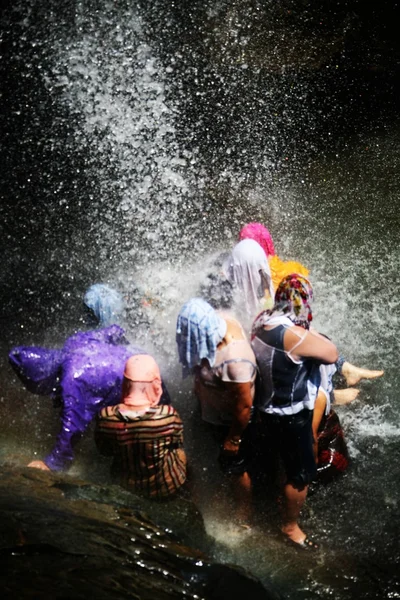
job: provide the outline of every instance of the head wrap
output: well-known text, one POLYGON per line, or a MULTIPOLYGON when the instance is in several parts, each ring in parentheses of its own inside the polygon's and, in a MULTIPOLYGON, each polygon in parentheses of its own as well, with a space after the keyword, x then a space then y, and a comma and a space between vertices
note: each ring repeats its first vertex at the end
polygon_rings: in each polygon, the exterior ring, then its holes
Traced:
POLYGON ((260 301, 264 296, 266 288, 268 289, 272 299, 274 294, 269 264, 265 253, 261 246, 255 241, 250 239, 245 239, 238 243, 233 249, 230 255, 223 265, 223 270, 226 277, 239 294, 239 304, 243 304, 243 306, 248 315, 253 318, 255 314, 259 311, 260 301))
POLYGON ((89 287, 84 296, 84 303, 88 308, 92 310, 97 320, 100 327, 108 327, 108 326, 119 322, 124 310, 124 302, 120 293, 107 285, 103 284, 94 284, 89 287))
POLYGON ((41 395, 48 395, 54 398, 59 391, 59 377, 61 373, 61 367, 63 359, 63 352, 60 350, 53 350, 40 347, 28 347, 20 346, 12 349, 9 354, 9 362, 15 372, 26 387, 31 393, 41 395))
POLYGON ((125 363, 123 388, 121 402, 129 406, 152 407, 157 405, 162 395, 162 385, 160 372, 157 364, 153 357, 148 355, 138 354, 130 357, 125 363))
POLYGON ((179 361, 183 366, 183 377, 187 376, 193 367, 200 364, 202 359, 206 358, 212 367, 214 365, 217 345, 221 342, 225 335, 227 326, 225 320, 219 316, 215 310, 204 300, 200 298, 193 298, 186 303, 182 308, 177 319, 176 336, 176 340, 178 348, 179 361))
POLYGON ((311 307, 313 299, 313 294, 312 287, 308 279, 298 274, 291 274, 284 278, 280 283, 276 292, 274 307, 270 310, 264 311, 255 319, 252 330, 252 335, 255 335, 258 329, 272 323, 273 318, 277 324, 280 318, 288 320, 293 324, 309 329, 313 316, 311 307))
POLYGON ((262 223, 253 222, 246 225, 240 230, 239 237, 239 241, 246 239, 251 239, 257 242, 263 249, 267 257, 274 256, 275 254, 275 250, 273 241, 271 235, 269 231, 262 223))

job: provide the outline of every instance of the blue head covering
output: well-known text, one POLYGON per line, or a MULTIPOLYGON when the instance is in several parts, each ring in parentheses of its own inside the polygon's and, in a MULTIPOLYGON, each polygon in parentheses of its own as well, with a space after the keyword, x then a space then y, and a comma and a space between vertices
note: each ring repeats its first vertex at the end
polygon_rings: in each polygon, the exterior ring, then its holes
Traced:
POLYGON ((107 327, 110 325, 118 323, 124 311, 124 302, 120 293, 107 285, 103 284, 93 284, 86 292, 84 298, 84 303, 88 308, 92 310, 98 321, 98 325, 101 327, 107 327))
POLYGON ((178 348, 179 360, 183 367, 183 377, 186 377, 195 366, 200 364, 203 358, 207 358, 211 366, 214 366, 217 345, 221 342, 226 332, 226 323, 206 301, 200 298, 193 298, 186 303, 182 308, 178 316, 176 332, 176 340, 178 348))

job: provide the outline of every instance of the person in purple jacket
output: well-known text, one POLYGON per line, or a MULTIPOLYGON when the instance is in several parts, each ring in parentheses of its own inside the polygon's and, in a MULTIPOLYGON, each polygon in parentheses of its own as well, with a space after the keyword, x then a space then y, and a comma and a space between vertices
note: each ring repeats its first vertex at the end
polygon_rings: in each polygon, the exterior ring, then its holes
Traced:
MULTIPOLYGON (((56 405, 61 404, 61 428, 54 446, 50 453, 42 460, 34 460, 27 466, 47 470, 57 471, 69 469, 74 457, 74 446, 84 433, 94 418, 103 407, 117 404, 120 400, 125 361, 134 354, 149 354, 142 349, 127 342, 124 329, 115 324, 106 328, 79 333, 68 338, 61 349, 50 349, 32 346, 24 346, 14 347, 9 354, 9 361, 13 369, 29 391, 35 394, 50 396, 56 405)), ((170 404, 168 393, 163 383, 163 394, 159 404, 170 404)))

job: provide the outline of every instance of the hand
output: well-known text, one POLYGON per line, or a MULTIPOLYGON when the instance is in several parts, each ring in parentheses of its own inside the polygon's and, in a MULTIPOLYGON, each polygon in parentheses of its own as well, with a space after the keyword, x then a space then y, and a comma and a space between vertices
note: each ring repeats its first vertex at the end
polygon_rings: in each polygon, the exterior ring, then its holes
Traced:
POLYGON ((238 453, 239 449, 239 445, 237 444, 233 444, 230 439, 228 439, 224 441, 223 448, 223 452, 227 455, 235 455, 238 453))
POLYGON ((50 469, 43 461, 39 460, 33 460, 35 461, 31 461, 27 466, 32 468, 36 468, 41 470, 50 471, 50 469))

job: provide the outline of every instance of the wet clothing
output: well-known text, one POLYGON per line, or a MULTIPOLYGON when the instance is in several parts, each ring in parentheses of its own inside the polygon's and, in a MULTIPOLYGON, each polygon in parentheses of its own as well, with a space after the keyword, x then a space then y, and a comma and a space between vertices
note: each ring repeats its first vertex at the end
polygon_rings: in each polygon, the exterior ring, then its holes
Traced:
POLYGON ((266 326, 271 324, 272 319, 274 324, 287 323, 290 325, 297 325, 309 330, 313 318, 312 309, 313 294, 311 284, 305 277, 293 274, 282 280, 275 294, 275 303, 272 309, 261 312, 255 319, 252 326, 252 338, 261 329, 266 326))
POLYGON ((251 239, 257 242, 263 248, 269 263, 271 274, 273 289, 276 290, 282 280, 289 275, 295 273, 307 277, 309 273, 308 269, 300 263, 296 261, 282 261, 276 254, 274 244, 270 232, 263 224, 254 222, 246 225, 242 228, 239 234, 239 240, 251 239))
POLYGON ((113 476, 118 483, 129 490, 157 499, 171 496, 183 485, 186 479, 186 458, 183 446, 183 425, 178 413, 172 406, 160 406, 152 408, 141 414, 127 410, 126 404, 103 408, 98 417, 95 437, 99 450, 104 454, 113 456, 112 472, 113 476))
POLYGON ((277 290, 282 280, 288 276, 294 273, 301 275, 308 278, 309 271, 306 267, 299 262, 295 261, 284 261, 276 255, 268 258, 274 290, 277 290))
POLYGON ((176 339, 179 357, 179 361, 182 365, 182 371, 183 377, 188 376, 193 368, 200 363, 203 358, 207 358, 212 367, 215 363, 215 357, 217 346, 226 334, 226 323, 211 306, 204 300, 200 298, 193 298, 186 303, 181 309, 177 318, 176 333, 176 339))
POLYGON ((312 287, 308 279, 297 274, 291 274, 284 278, 280 283, 275 294, 275 305, 271 316, 282 311, 292 320, 293 324, 309 329, 313 318, 312 310, 313 296, 313 292, 312 287))
POLYGON ((196 394, 199 398, 203 420, 215 425, 226 425, 231 423, 231 393, 225 388, 224 383, 250 383, 252 387, 252 396, 254 396, 257 367, 255 357, 250 345, 244 338, 243 340, 234 340, 224 346, 216 352, 216 363, 214 367, 203 363, 196 371, 195 377, 197 381, 196 388, 196 394))
POLYGON ((274 245, 271 234, 267 228, 263 224, 255 222, 251 222, 253 223, 249 223, 242 228, 239 233, 239 240, 241 241, 245 239, 251 239, 257 242, 263 249, 265 253, 267 258, 275 255, 275 250, 274 245))
POLYGON ((272 285, 271 275, 268 261, 264 251, 260 245, 255 241, 251 239, 244 239, 235 246, 223 266, 223 271, 226 278, 231 284, 233 288, 233 295, 236 313, 241 315, 241 321, 245 318, 252 319, 264 308, 263 304, 266 300, 266 292, 269 297, 270 302, 272 305, 274 292, 272 285))
POLYGON ((287 482, 300 491, 316 477, 316 466, 314 457, 312 423, 313 411, 321 378, 319 367, 321 363, 313 359, 294 359, 291 354, 306 336, 312 319, 311 303, 312 299, 312 290, 308 281, 301 276, 293 275, 281 282, 275 297, 275 304, 272 311, 266 311, 257 318, 253 327, 252 346, 255 353, 260 374, 255 402, 257 409, 257 424, 261 458, 265 452, 265 446, 269 448, 269 455, 273 463, 278 464, 279 458, 283 463, 287 482), (284 347, 284 336, 287 329, 296 325, 303 325, 304 332, 289 353, 284 347), (272 328, 265 329, 266 325, 272 328))
POLYGON ((130 357, 125 364, 121 403, 129 406, 130 408, 137 407, 137 410, 153 407, 159 404, 162 394, 162 383, 161 376, 158 365, 152 356, 143 354, 138 356, 137 354, 130 357))
POLYGON ((249 343, 245 340, 234 340, 217 350, 216 357, 216 363, 214 367, 201 367, 201 373, 202 381, 207 385, 218 387, 221 382, 250 382, 254 381, 257 367, 256 366, 254 354, 249 343))
POLYGON ((313 449, 312 419, 313 411, 304 409, 294 415, 284 416, 257 411, 257 435, 259 451, 264 458, 264 464, 262 468, 269 468, 278 470, 278 460, 281 459, 286 476, 287 482, 297 489, 301 490, 315 478, 317 473, 313 449))
POLYGON ((296 361, 291 357, 290 353, 284 350, 284 335, 288 325, 278 325, 271 330, 259 329, 257 334, 251 342, 257 361, 260 373, 259 390, 255 403, 259 410, 266 413, 284 416, 296 414, 304 409, 313 410, 320 381, 319 364, 314 360, 307 359, 296 361))
MULTIPOLYGON (((202 419, 213 426, 217 435, 221 435, 221 443, 225 439, 232 424, 233 410, 237 401, 229 384, 249 383, 250 391, 253 399, 254 395, 257 368, 254 354, 241 326, 235 319, 222 313, 221 317, 225 324, 226 331, 233 331, 236 339, 226 336, 230 341, 215 349, 214 361, 212 365, 206 356, 193 368, 195 393, 200 403, 202 419)), ((222 470, 226 473, 234 474, 244 473, 247 469, 247 455, 246 430, 242 435, 242 442, 236 455, 229 456, 221 450, 219 461, 222 470)))
POLYGON ((84 296, 84 303, 88 309, 92 312, 100 328, 107 327, 111 325, 120 323, 124 313, 125 305, 122 295, 116 290, 105 284, 93 284, 86 292, 84 296))
MULTIPOLYGON (((126 360, 134 354, 147 354, 145 350, 127 343, 124 330, 116 324, 106 328, 76 334, 67 339, 61 351, 31 347, 15 347, 8 356, 12 367, 31 392, 47 395, 50 390, 52 399, 58 398, 61 404, 61 429, 53 449, 44 460, 49 469, 57 471, 68 468, 74 457, 74 446, 102 407, 117 404, 121 397, 123 373, 126 360)), ((168 394, 164 386, 164 392, 161 403, 170 403, 168 394)))
POLYGON ((323 416, 318 431, 318 458, 317 465, 318 479, 326 481, 343 472, 348 468, 349 462, 349 456, 342 427, 337 413, 331 408, 328 414, 323 416))
POLYGON ((11 366, 28 391, 34 394, 48 396, 54 400, 59 396, 60 388, 60 379, 59 377, 64 356, 62 350, 50 349, 33 346, 20 346, 12 348, 9 354, 9 362, 11 366))

